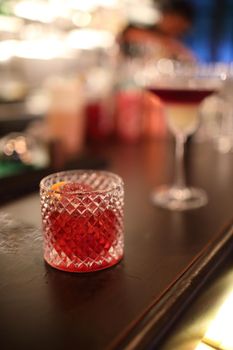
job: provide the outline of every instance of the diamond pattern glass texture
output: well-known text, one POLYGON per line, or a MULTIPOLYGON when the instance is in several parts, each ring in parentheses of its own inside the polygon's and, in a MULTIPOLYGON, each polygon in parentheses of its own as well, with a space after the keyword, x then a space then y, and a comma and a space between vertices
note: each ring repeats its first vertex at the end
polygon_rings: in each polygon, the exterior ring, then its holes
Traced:
POLYGON ((73 272, 89 272, 104 269, 114 265, 123 258, 124 240, 123 215, 124 195, 123 182, 121 178, 113 173, 102 171, 86 171, 79 170, 75 171, 66 171, 52 174, 43 179, 40 184, 41 208, 43 229, 44 245, 44 259, 50 265, 61 270, 73 272))

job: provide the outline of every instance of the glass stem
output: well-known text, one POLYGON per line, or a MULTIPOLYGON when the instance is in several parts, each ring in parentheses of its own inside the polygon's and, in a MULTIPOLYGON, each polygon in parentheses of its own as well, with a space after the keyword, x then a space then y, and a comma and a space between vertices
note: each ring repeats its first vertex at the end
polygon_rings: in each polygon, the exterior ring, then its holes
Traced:
POLYGON ((186 187, 185 169, 184 166, 184 149, 186 140, 186 136, 182 135, 176 135, 175 140, 175 160, 176 164, 175 179, 174 183, 175 187, 179 188, 183 188, 186 187))

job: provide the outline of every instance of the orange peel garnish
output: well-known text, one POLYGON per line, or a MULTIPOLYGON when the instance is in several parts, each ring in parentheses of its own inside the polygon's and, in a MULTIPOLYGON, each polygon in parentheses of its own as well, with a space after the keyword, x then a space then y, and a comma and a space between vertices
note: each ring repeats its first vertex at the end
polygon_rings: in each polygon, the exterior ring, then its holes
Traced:
POLYGON ((78 192, 87 192, 92 190, 92 187, 89 185, 80 183, 76 183, 70 182, 62 181, 54 184, 50 187, 49 194, 52 198, 56 199, 61 200, 62 197, 73 196, 78 192))
POLYGON ((53 200, 57 201, 58 199, 60 202, 61 196, 61 188, 68 182, 62 181, 54 184, 50 187, 49 196, 51 196, 51 197, 52 202, 53 200))
POLYGON ((66 184, 68 182, 62 181, 57 183, 56 183, 51 186, 51 191, 53 191, 60 192, 60 188, 66 184))

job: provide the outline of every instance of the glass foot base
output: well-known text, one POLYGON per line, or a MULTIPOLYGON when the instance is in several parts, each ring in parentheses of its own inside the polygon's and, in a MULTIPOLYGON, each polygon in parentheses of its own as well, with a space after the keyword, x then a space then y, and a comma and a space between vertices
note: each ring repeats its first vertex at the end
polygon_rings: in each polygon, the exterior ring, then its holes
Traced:
POLYGON ((193 209, 201 207, 207 204, 208 200, 205 191, 201 189, 190 187, 185 187, 181 188, 177 187, 164 185, 156 189, 152 193, 151 198, 152 202, 156 205, 170 210, 174 210, 181 211, 193 209))

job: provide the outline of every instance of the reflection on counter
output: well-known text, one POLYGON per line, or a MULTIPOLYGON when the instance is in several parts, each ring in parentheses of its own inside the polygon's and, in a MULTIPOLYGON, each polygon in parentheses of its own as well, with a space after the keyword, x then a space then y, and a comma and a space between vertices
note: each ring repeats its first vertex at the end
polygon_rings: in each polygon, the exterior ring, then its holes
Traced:
POLYGON ((28 133, 11 133, 0 139, 0 178, 25 171, 31 169, 38 169, 48 167, 50 162, 48 151, 43 143, 39 140, 32 136, 28 133))
POLYGON ((232 350, 233 346, 233 332, 232 334, 233 314, 233 261, 231 257, 229 257, 222 268, 202 291, 188 308, 182 318, 177 323, 168 340, 161 346, 161 350, 175 350, 173 349, 186 350, 188 349, 193 350, 232 350))
MULTIPOLYGON (((233 319, 233 290, 226 297, 226 299, 223 304, 218 310, 216 315, 210 324, 201 342, 215 349, 225 350, 229 350, 233 349, 233 335, 232 331, 233 319)), ((204 349, 200 343, 195 349, 198 350, 204 349)))

